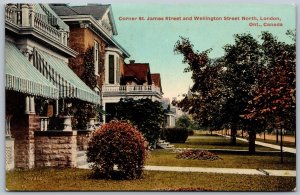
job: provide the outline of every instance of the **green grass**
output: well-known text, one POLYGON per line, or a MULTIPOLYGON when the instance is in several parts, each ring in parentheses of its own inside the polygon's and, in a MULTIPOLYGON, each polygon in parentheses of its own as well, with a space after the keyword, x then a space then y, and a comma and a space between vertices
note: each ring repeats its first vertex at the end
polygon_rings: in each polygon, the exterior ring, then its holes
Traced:
MULTIPOLYGON (((280 138, 279 137, 279 142, 277 143, 276 144, 276 140, 265 140, 262 138, 256 138, 256 141, 265 142, 263 143, 268 143, 280 146, 280 138)), ((283 141, 283 146, 286 147, 296 148, 295 143, 291 142, 283 141)))
MULTIPOLYGON (((242 150, 248 150, 248 143, 243 141, 237 140, 237 144, 233 147, 230 143, 230 139, 221 136, 215 135, 209 135, 205 134, 207 135, 189 136, 185 143, 174 143, 173 145, 177 148, 192 148, 211 149, 223 149, 242 150)), ((261 146, 256 146, 256 150, 259 151, 275 151, 275 149, 265 147, 261 146)))
POLYGON ((279 169, 296 170, 296 155, 290 155, 284 157, 284 162, 282 165, 280 162, 280 156, 272 154, 268 155, 248 155, 226 154, 218 154, 213 152, 223 159, 221 160, 210 161, 206 160, 199 160, 177 159, 175 155, 178 155, 167 150, 155 150, 150 153, 149 157, 146 161, 147 166, 148 165, 175 166, 196 167, 205 167, 228 168, 250 168, 257 169, 255 168, 268 169, 279 169))
POLYGON ((13 191, 95 191, 110 191, 114 190, 121 191, 161 191, 180 188, 200 188, 205 190, 220 191, 290 191, 294 189, 296 185, 296 177, 279 177, 243 175, 223 174, 193 173, 162 172, 152 171, 145 171, 143 179, 133 180, 101 180, 89 179, 90 170, 72 169, 34 169, 36 170, 18 171, 11 171, 6 173, 6 186, 8 190, 13 191))

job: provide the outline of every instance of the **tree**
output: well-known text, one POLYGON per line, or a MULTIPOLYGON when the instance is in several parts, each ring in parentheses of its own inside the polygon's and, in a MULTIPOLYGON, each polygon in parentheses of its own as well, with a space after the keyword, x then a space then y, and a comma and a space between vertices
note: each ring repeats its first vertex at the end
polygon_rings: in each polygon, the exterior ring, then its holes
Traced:
MULTIPOLYGON (((262 131, 269 125, 276 122, 284 123, 285 128, 295 129, 295 53, 295 44, 288 44, 279 42, 271 33, 263 32, 262 37, 263 42, 262 45, 249 34, 240 34, 234 35, 235 40, 234 44, 228 44, 224 46, 224 56, 218 59, 213 60, 208 57, 210 50, 206 50, 202 52, 192 50, 193 46, 187 38, 182 38, 175 45, 174 49, 175 53, 184 55, 183 63, 188 65, 184 70, 186 72, 192 72, 192 79, 194 84, 191 90, 192 94, 184 97, 185 98, 176 104, 185 111, 188 111, 200 125, 212 128, 218 128, 229 127, 231 130, 232 144, 236 144, 236 132, 238 127, 248 130, 249 136, 249 152, 255 152, 255 141, 256 133, 262 131)), ((290 30, 287 34, 295 40, 295 33, 290 30)))
POLYGON ((224 49, 225 53, 224 57, 214 60, 209 59, 208 55, 211 50, 206 50, 202 52, 196 52, 193 50, 193 46, 188 39, 183 38, 175 44, 174 51, 184 56, 183 63, 185 63, 189 66, 183 70, 186 72, 192 72, 192 79, 194 84, 191 90, 193 94, 191 97, 185 97, 184 100, 179 103, 179 106, 193 114, 196 120, 203 126, 208 126, 214 129, 225 127, 231 127, 232 136, 232 144, 236 145, 236 135, 237 127, 242 125, 240 116, 246 107, 247 103, 252 97, 249 93, 250 89, 255 82, 259 67, 259 57, 260 55, 258 42, 249 34, 243 34, 239 35, 235 35, 235 44, 231 45, 225 45, 224 49))
POLYGON ((188 65, 184 70, 184 72, 192 72, 192 79, 194 83, 190 91, 191 91, 190 95, 186 95, 182 101, 176 103, 178 107, 182 108, 183 111, 188 112, 192 115, 194 120, 201 126, 208 126, 214 129, 222 126, 221 120, 220 109, 222 109, 222 105, 225 101, 227 95, 223 85, 220 81, 220 75, 224 73, 219 59, 212 60, 208 56, 210 49, 202 52, 194 51, 193 46, 187 38, 181 37, 181 40, 176 43, 174 47, 174 52, 177 54, 182 54, 184 58, 182 62, 188 65))
MULTIPOLYGON (((263 53, 262 61, 264 66, 259 75, 256 86, 250 91, 255 97, 250 101, 244 118, 248 120, 255 121, 259 124, 270 125, 277 124, 277 129, 279 127, 296 131, 296 68, 296 46, 295 42, 291 44, 287 44, 283 42, 279 42, 271 33, 263 32, 262 37, 263 42, 261 46, 263 53)), ((292 35, 293 42, 295 40, 292 31, 288 31, 287 35, 292 35)))
MULTIPOLYGON (((244 121, 240 117, 244 112, 249 102, 254 96, 249 92, 255 84, 259 73, 263 65, 260 62, 261 53, 258 41, 257 41, 249 34, 238 34, 234 36, 236 42, 232 45, 229 44, 224 47, 225 52, 224 57, 224 66, 226 69, 226 74, 222 77, 222 81, 231 94, 226 103, 225 107, 227 108, 222 111, 228 116, 227 119, 231 129, 232 144, 236 144, 236 135, 238 127, 244 128, 245 126, 244 121)), ((248 132, 251 138, 257 134, 254 130, 248 132)))
POLYGON ((176 120, 176 127, 188 128, 190 127, 192 122, 191 123, 191 119, 186 115, 184 115, 180 117, 176 120))
POLYGON ((154 146, 159 137, 164 119, 164 115, 163 108, 160 102, 151 100, 147 98, 148 99, 143 99, 135 100, 131 98, 129 99, 122 99, 117 103, 116 107, 116 114, 115 118, 122 120, 128 120, 133 123, 137 128, 143 135, 150 144, 150 145, 154 146))

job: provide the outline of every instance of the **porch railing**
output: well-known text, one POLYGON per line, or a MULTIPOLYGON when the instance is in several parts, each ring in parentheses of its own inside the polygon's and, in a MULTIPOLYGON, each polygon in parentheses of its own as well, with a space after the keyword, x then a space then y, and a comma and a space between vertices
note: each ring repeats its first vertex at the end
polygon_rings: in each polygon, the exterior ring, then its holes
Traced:
POLYGON ((47 131, 48 130, 49 122, 49 117, 40 117, 40 127, 41 129, 39 130, 43 131, 47 131))
POLYGON ((63 30, 59 30, 52 26, 48 21, 48 16, 33 11, 33 5, 29 4, 7 4, 5 7, 5 21, 21 27, 29 27, 37 29, 39 32, 67 46, 67 44, 68 32, 63 30))
POLYGON ((103 93, 108 92, 124 93, 137 92, 152 92, 161 93, 161 92, 160 88, 153 85, 138 85, 134 86, 126 85, 121 85, 113 86, 105 85, 102 87, 102 91, 103 93))

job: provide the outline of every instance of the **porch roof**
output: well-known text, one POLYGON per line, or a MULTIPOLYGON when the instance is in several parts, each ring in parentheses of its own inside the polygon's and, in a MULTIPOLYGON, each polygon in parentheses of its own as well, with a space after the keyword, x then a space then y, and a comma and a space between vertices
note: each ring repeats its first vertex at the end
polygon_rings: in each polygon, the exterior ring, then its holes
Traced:
POLYGON ((8 41, 5 41, 5 77, 6 75, 5 84, 5 89, 12 90, 32 95, 45 97, 47 98, 58 99, 59 94, 57 88, 51 83, 36 69, 34 67, 14 44, 8 41))
MULTIPOLYGON (((100 104, 100 96, 94 91, 87 86, 73 71, 68 65, 68 64, 61 59, 58 58, 43 51, 36 49, 37 52, 44 62, 48 64, 45 68, 48 72, 46 71, 48 75, 44 75, 45 77, 50 79, 59 89, 59 98, 75 98, 96 104, 100 104)), ((42 72, 46 72, 43 69, 42 72)))

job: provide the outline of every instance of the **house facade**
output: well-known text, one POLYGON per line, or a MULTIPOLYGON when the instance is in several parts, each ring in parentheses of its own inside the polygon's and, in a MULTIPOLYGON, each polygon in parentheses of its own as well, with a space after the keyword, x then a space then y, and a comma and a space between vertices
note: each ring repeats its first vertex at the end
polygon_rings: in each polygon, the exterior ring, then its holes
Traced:
POLYGON ((84 63, 84 55, 90 47, 93 51, 94 66, 93 70, 97 81, 95 88, 102 97, 101 102, 102 108, 106 113, 108 115, 103 115, 103 123, 107 122, 111 119, 109 115, 110 111, 121 98, 132 98, 136 99, 141 98, 151 98, 153 101, 162 99, 162 92, 159 73, 155 75, 157 83, 152 83, 152 79, 149 64, 135 63, 132 61, 127 65, 124 60, 130 57, 129 53, 113 38, 117 33, 117 29, 114 20, 111 5, 93 4, 88 4, 84 6, 70 6, 66 4, 51 4, 50 6, 63 21, 69 25, 70 29, 70 47, 79 53, 77 57, 69 62, 69 66, 74 70, 79 77, 84 79, 84 73, 86 70, 86 66, 84 63))
MULTIPOLYGON (((6 169, 17 168, 54 167, 76 167, 78 162, 77 153, 86 149, 90 134, 94 128, 90 128, 92 123, 79 126, 80 115, 84 115, 85 119, 92 116, 87 116, 88 112, 77 114, 83 110, 82 105, 88 105, 94 108, 101 108, 108 113, 110 108, 122 98, 149 98, 154 101, 162 98, 160 74, 151 74, 150 65, 146 63, 136 63, 132 61, 126 65, 125 59, 130 57, 129 53, 113 38, 117 31, 110 5, 90 4, 86 6, 69 7, 65 4, 20 4, 6 4, 5 9, 5 51, 6 127, 6 169)), ((109 115, 103 115, 103 122, 110 120, 109 115)))
POLYGON ((69 58, 77 57, 78 53, 69 46, 69 35, 70 31, 69 26, 64 23, 47 4, 7 4, 5 7, 5 73, 6 105, 6 164, 7 169, 18 168, 29 168, 49 166, 76 167, 76 153, 78 136, 77 131, 72 131, 70 116, 64 118, 65 112, 74 100, 78 101, 87 102, 93 104, 99 104, 101 97, 81 80, 68 66, 69 58))

